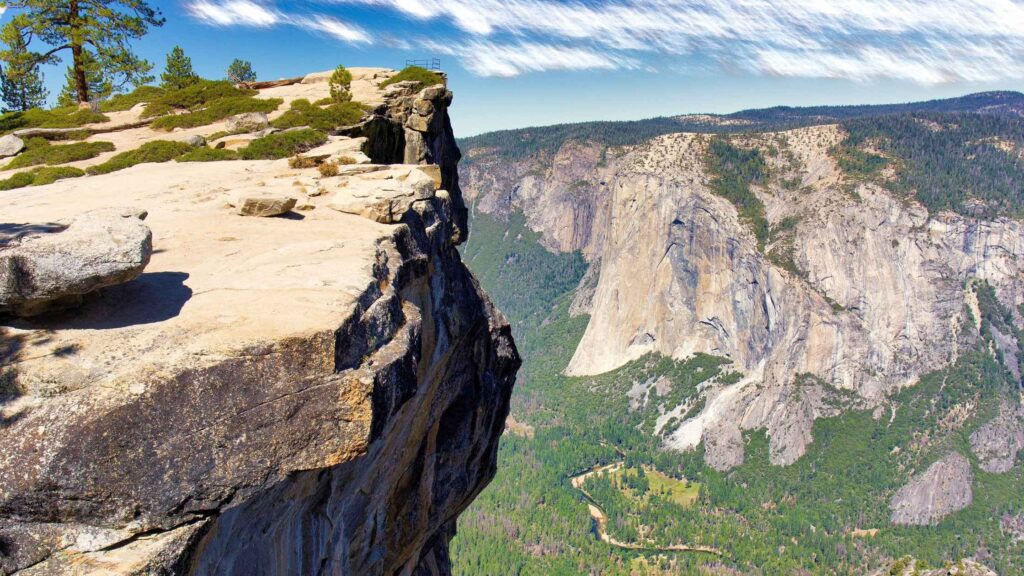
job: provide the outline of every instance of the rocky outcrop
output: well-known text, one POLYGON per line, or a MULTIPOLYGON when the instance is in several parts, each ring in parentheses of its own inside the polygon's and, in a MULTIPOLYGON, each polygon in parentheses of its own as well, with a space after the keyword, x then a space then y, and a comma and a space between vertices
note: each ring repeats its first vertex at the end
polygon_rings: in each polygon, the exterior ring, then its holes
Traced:
POLYGON ((438 187, 457 159, 435 158, 440 166, 354 166, 336 176, 316 179, 316 168, 290 168, 287 160, 143 165, 115 173, 0 194, 6 215, 23 222, 43 222, 133 199, 145 200, 154 251, 145 275, 105 290, 72 314, 26 320, 0 319, 0 549, 0 573, 289 575, 294 574, 449 574, 448 546, 458 516, 491 479, 519 359, 508 326, 461 261, 457 247, 466 230, 458 218, 459 190, 438 187), (249 218, 230 213, 224 200, 255 190, 275 193, 286 188, 303 197, 308 210, 291 218, 249 218), (387 196, 397 181, 415 195, 391 204, 388 221, 328 208, 342 198, 353 203, 387 196))
POLYGON ((1007 405, 1004 405, 995 419, 987 423, 972 433, 970 437, 971 450, 978 458, 980 467, 984 470, 991 473, 1004 473, 1009 471, 1014 465, 1017 459, 1017 454, 1024 449, 1024 414, 1019 406, 1014 410, 1007 405))
POLYGON ((973 476, 970 463, 964 456, 954 452, 937 461, 899 490, 890 500, 891 520, 896 525, 928 525, 935 524, 948 515, 968 507, 973 500, 972 484, 973 476))
POLYGON ((501 217, 519 209, 548 249, 561 252, 578 250, 599 269, 585 277, 572 310, 591 314, 587 329, 566 371, 575 376, 606 372, 651 352, 680 359, 701 352, 730 358, 747 377, 737 385, 709 387, 702 416, 680 426, 664 440, 670 448, 693 449, 703 442, 707 458, 721 469, 743 461, 741 433, 766 428, 771 444, 771 462, 785 466, 805 453, 814 420, 837 411, 828 394, 789 394, 796 374, 811 374, 831 389, 852 393, 858 406, 877 406, 889 393, 915 382, 921 375, 953 362, 961 350, 960 330, 971 322, 964 313, 969 279, 987 280, 1011 311, 1024 302, 1024 228, 1018 220, 980 220, 949 213, 933 214, 879 186, 847 182, 828 152, 844 136, 837 126, 822 126, 735 139, 738 146, 759 147, 775 173, 798 185, 788 187, 774 180, 752 190, 765 205, 768 224, 791 226, 785 241, 762 248, 730 202, 714 193, 705 166, 709 137, 692 134, 670 134, 633 147, 607 147, 598 143, 569 141, 551 155, 503 163, 479 149, 468 174, 467 195, 481 211, 501 217), (786 251, 787 263, 768 254, 786 251))
POLYGON ((147 216, 143 210, 114 208, 94 210, 77 216, 68 224, 39 225, 6 225, 10 233, 0 232, 0 311, 26 317, 80 305, 84 296, 100 289, 133 280, 141 274, 149 261, 152 250, 150 229, 141 221, 147 216))

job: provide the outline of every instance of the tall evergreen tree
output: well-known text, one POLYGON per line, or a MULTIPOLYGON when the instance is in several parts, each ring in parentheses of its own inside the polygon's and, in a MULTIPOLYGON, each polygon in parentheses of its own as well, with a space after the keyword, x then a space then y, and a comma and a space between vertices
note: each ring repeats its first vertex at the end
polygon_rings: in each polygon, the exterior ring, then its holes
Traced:
POLYGON ((30 52, 33 65, 49 64, 59 62, 61 53, 70 53, 72 74, 74 81, 74 97, 77 102, 88 102, 92 97, 86 64, 87 58, 92 57, 104 78, 109 79, 114 89, 120 89, 128 85, 140 85, 152 80, 149 74, 153 64, 135 55, 128 42, 143 37, 150 27, 163 25, 164 21, 159 10, 151 7, 146 0, 4 0, 3 6, 18 12, 24 18, 16 18, 6 24, 4 29, 16 29, 29 40, 27 44, 37 41, 46 47, 46 52, 30 52))
MULTIPOLYGON (((109 76, 105 74, 101 66, 89 52, 85 52, 82 59, 82 68, 86 78, 88 94, 92 100, 99 100, 107 97, 114 92, 113 83, 109 76)), ((65 84, 58 96, 57 105, 61 107, 78 105, 77 75, 73 66, 67 66, 65 84)))
POLYGON ((245 60, 235 59, 228 68, 226 74, 228 80, 236 84, 244 82, 253 82, 257 80, 257 75, 253 70, 250 62, 245 60))
MULTIPOLYGON (((5 26, 0 32, 0 40, 5 48, 0 54, 0 59, 8 64, 0 70, 0 96, 4 103, 4 111, 24 111, 45 104, 48 92, 43 85, 43 80, 34 56, 28 49, 28 41, 23 26, 5 26)), ((18 15, 12 20, 16 22, 24 19, 23 15, 18 15)))
POLYGON ((161 76, 161 80, 164 87, 172 89, 180 89, 195 83, 200 79, 193 69, 190 57, 186 56, 183 49, 179 46, 175 46, 167 56, 165 69, 161 76))

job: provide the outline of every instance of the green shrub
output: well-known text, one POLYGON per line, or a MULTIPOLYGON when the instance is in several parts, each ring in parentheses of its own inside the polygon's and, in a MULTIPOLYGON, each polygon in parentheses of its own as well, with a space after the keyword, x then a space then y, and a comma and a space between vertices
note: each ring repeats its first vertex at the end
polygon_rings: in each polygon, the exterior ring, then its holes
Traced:
POLYGON ((363 118, 367 109, 361 104, 350 102, 332 104, 324 108, 311 104, 307 100, 301 99, 292 102, 290 109, 271 123, 275 128, 309 127, 319 130, 327 131, 344 126, 349 126, 358 122, 363 118))
POLYGON ((174 109, 180 109, 195 110, 204 107, 214 101, 226 98, 246 96, 251 96, 258 94, 256 90, 239 88, 227 81, 218 81, 202 80, 197 83, 183 88, 167 91, 154 101, 149 102, 142 117, 151 117, 165 114, 174 109))
POLYGON ((186 128, 208 125, 234 115, 250 112, 272 112, 280 106, 283 100, 279 99, 260 99, 247 96, 237 96, 224 98, 211 102, 208 107, 194 112, 178 115, 165 116, 157 119, 151 125, 152 129, 169 131, 179 127, 186 128))
POLYGON ((220 161, 235 160, 239 159, 239 153, 233 150, 208 148, 210 147, 198 147, 175 159, 178 162, 201 162, 220 161))
POLYGON ((49 184, 61 179, 85 176, 86 172, 82 170, 74 167, 60 166, 56 167, 48 167, 37 169, 34 173, 34 180, 32 185, 37 186, 49 184))
POLYGON ((178 142, 158 140, 145 143, 137 149, 118 154, 106 162, 86 169, 89 174, 104 174, 124 169, 142 163, 153 163, 166 162, 183 155, 192 150, 192 146, 182 142, 178 142))
POLYGON ((31 185, 34 181, 34 175, 30 172, 20 172, 6 179, 0 181, 0 190, 9 190, 23 187, 31 185))
POLYGON ((0 180, 0 190, 8 190, 30 186, 37 186, 49 184, 61 179, 84 176, 85 172, 79 169, 71 167, 47 167, 43 168, 38 168, 32 171, 20 172, 4 180, 0 180))
POLYGON ((162 96, 166 91, 160 87, 144 85, 127 94, 118 94, 101 103, 101 111, 106 112, 113 112, 129 110, 136 105, 144 102, 148 103, 156 100, 162 96))
POLYGON ((379 87, 383 88, 396 83, 404 81, 413 81, 418 82, 417 91, 429 86, 444 83, 444 79, 438 74, 420 67, 415 66, 411 66, 404 69, 394 76, 380 84, 379 87))
POLYGON ((350 87, 352 80, 352 74, 343 65, 339 65, 335 70, 329 80, 330 98, 335 102, 343 103, 351 101, 352 96, 350 91, 350 87))
POLYGON ((277 133, 253 140, 248 146, 240 151, 240 156, 244 159, 250 160, 255 159, 275 159, 286 158, 309 150, 321 145, 327 141, 327 135, 323 132, 311 129, 300 130, 277 133))
POLYGON ((80 110, 74 107, 68 107, 51 110, 44 110, 36 108, 21 112, 11 112, 0 115, 0 133, 6 133, 25 128, 71 128, 93 123, 99 123, 109 121, 107 116, 87 110, 80 110))
POLYGON ((42 138, 32 138, 26 144, 26 149, 3 168, 6 169, 14 169, 43 164, 50 165, 55 165, 89 159, 95 157, 104 152, 114 151, 115 147, 111 142, 80 142, 62 145, 52 145, 46 140, 42 138))

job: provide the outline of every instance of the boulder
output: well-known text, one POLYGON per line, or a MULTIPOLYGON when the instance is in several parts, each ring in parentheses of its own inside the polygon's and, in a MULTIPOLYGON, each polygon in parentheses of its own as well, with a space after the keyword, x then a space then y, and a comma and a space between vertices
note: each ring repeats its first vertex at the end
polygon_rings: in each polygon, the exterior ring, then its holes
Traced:
POLYGON ((20 138, 12 134, 8 134, 0 138, 0 158, 4 158, 14 156, 21 152, 25 147, 24 141, 20 138))
POLYGON ((194 135, 189 137, 184 141, 189 145, 195 147, 202 147, 206 146, 206 139, 201 135, 194 135))
POLYGON ((247 132, 255 132, 269 128, 269 121, 267 115, 261 112, 250 112, 229 117, 226 122, 226 127, 227 131, 240 133, 247 132))
POLYGON ((39 231, 0 241, 0 310, 24 318, 81 304, 84 295, 106 287, 130 281, 141 275, 152 254, 152 233, 143 222, 147 212, 138 209, 121 208, 96 210, 82 214, 65 226, 39 227, 39 231))
POLYGON ((890 500, 891 520, 896 525, 933 525, 951 513, 964 509, 973 502, 972 484, 973 478, 970 462, 959 453, 953 452, 929 466, 925 472, 917 476, 899 490, 890 500))
POLYGON ((237 214, 244 216, 265 217, 271 217, 286 214, 294 208, 297 202, 297 198, 276 194, 243 194, 235 198, 233 203, 237 214))

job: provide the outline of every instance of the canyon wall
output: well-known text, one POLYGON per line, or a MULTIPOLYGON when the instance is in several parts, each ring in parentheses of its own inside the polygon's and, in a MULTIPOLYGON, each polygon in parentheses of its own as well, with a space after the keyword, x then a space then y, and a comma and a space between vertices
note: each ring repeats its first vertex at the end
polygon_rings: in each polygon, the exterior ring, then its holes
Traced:
MULTIPOLYGON (((701 394, 706 402, 700 413, 664 435, 667 446, 688 450, 703 442, 709 464, 725 469, 743 462, 742 431, 767 428, 772 463, 788 465, 805 453, 814 420, 853 406, 871 408, 890 393, 915 382, 920 375, 953 362, 964 344, 964 326, 970 326, 971 280, 985 280, 1014 315, 1024 299, 1024 226, 1011 219, 982 220, 945 212, 935 214, 879 185, 857 181, 840 171, 828 151, 844 137, 840 127, 829 125, 732 138, 736 147, 761 150, 775 177, 754 189, 772 229, 785 228, 770 245, 763 247, 729 201, 714 193, 706 164, 710 136, 684 133, 661 136, 637 146, 613 147, 569 140, 549 157, 531 157, 506 165, 485 153, 475 160, 466 178, 467 197, 479 211, 501 217, 520 209, 550 251, 581 251, 598 272, 595 286, 578 292, 575 312, 590 314, 589 325, 565 372, 581 376, 604 373, 652 352, 681 359, 701 352, 730 358, 743 377, 736 385, 713 385, 701 394), (788 264, 767 255, 784 248, 788 264)), ((669 408, 659 424, 688 411, 689 403, 669 408)))

